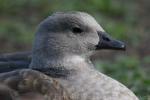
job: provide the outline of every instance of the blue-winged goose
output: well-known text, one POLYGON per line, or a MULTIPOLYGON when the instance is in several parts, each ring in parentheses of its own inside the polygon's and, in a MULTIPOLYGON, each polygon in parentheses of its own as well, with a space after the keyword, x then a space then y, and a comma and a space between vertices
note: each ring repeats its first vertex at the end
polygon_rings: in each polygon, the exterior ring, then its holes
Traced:
MULTIPOLYGON (((48 80, 52 80, 49 87, 47 88, 50 93, 55 94, 54 98, 58 94, 58 97, 64 97, 61 95, 65 94, 66 96, 66 100, 124 100, 138 100, 134 93, 122 84, 115 80, 103 74, 95 69, 90 60, 89 57, 95 50, 106 49, 125 49, 125 45, 122 42, 115 40, 108 36, 108 35, 103 29, 96 21, 93 17, 86 13, 82 12, 70 12, 66 13, 60 12, 52 15, 47 18, 43 21, 41 23, 38 28, 35 36, 35 40, 33 45, 32 58, 31 63, 29 67, 34 70, 29 69, 27 70, 15 71, 2 74, 0 78, 3 83, 7 82, 4 77, 9 78, 9 74, 12 73, 22 78, 24 74, 19 74, 24 71, 30 74, 26 74, 30 78, 25 78, 29 84, 29 87, 32 87, 30 91, 26 88, 28 87, 22 88, 28 91, 34 93, 38 90, 38 85, 33 88, 31 84, 30 86, 30 80, 38 79, 36 81, 31 83, 38 84, 42 78, 38 78, 46 75, 39 72, 40 71, 48 75, 49 75, 48 80), (65 93, 59 93, 59 89, 55 92, 53 92, 53 88, 51 91, 52 86, 54 89, 56 82, 54 85, 53 81, 57 82, 58 86, 61 86, 60 91, 62 91, 65 93), (34 71, 35 70, 39 71, 34 71)), ((51 95, 49 95, 50 100, 54 100, 51 95)), ((65 98, 58 98, 61 100, 65 98)), ((40 93, 42 96, 42 92, 37 92, 40 93)), ((9 83, 5 85, 10 85, 9 83)), ((47 100, 46 98, 42 100, 47 100)))

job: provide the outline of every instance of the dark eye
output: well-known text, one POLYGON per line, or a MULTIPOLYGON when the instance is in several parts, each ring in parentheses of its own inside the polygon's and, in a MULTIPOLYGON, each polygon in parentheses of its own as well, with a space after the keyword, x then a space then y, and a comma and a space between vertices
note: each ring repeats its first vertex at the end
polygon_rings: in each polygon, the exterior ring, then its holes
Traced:
POLYGON ((84 31, 82 29, 78 27, 74 27, 73 29, 72 27, 72 32, 75 33, 82 33, 84 31))

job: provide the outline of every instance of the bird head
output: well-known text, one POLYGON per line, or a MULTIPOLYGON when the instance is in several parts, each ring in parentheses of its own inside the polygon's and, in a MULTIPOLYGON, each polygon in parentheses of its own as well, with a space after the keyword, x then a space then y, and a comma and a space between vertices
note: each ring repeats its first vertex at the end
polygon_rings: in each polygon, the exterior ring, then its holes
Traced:
POLYGON ((42 59, 47 58, 49 58, 49 60, 55 58, 62 57, 65 55, 82 55, 87 53, 87 52, 104 49, 113 49, 124 50, 125 48, 125 44, 122 42, 111 38, 97 22, 92 16, 86 13, 82 12, 69 12, 65 13, 63 12, 59 12, 53 14, 40 23, 37 29, 36 36, 35 34, 35 39, 33 47, 33 57, 32 62, 34 62, 34 58, 37 61, 42 63, 43 62, 42 59))

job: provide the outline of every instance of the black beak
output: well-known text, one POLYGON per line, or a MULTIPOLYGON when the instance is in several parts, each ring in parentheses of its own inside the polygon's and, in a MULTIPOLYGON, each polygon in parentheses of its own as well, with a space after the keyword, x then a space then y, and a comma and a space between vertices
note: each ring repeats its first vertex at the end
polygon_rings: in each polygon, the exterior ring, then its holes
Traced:
POLYGON ((122 42, 118 40, 112 39, 109 35, 108 37, 107 33, 98 32, 98 33, 100 40, 97 46, 96 47, 97 50, 102 49, 106 49, 119 50, 125 50, 126 48, 125 44, 122 42))

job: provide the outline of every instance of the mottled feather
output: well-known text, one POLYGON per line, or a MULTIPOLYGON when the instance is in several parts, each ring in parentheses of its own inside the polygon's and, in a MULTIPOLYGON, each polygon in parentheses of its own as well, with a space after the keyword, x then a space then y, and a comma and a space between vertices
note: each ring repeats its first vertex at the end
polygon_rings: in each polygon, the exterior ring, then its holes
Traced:
MULTIPOLYGON (((0 89, 0 96, 3 97, 1 96, 5 97, 7 95, 12 98, 10 99, 13 100, 71 100, 68 94, 62 86, 58 82, 58 81, 52 78, 51 78, 40 72, 28 69, 21 69, 23 70, 18 70, 10 72, 0 74, 0 84, 1 82, 0 89), (6 94, 1 94, 4 92, 6 94), (39 98, 41 99, 36 99, 39 98)), ((8 99, 4 99, 2 100, 6 100, 8 99)))

